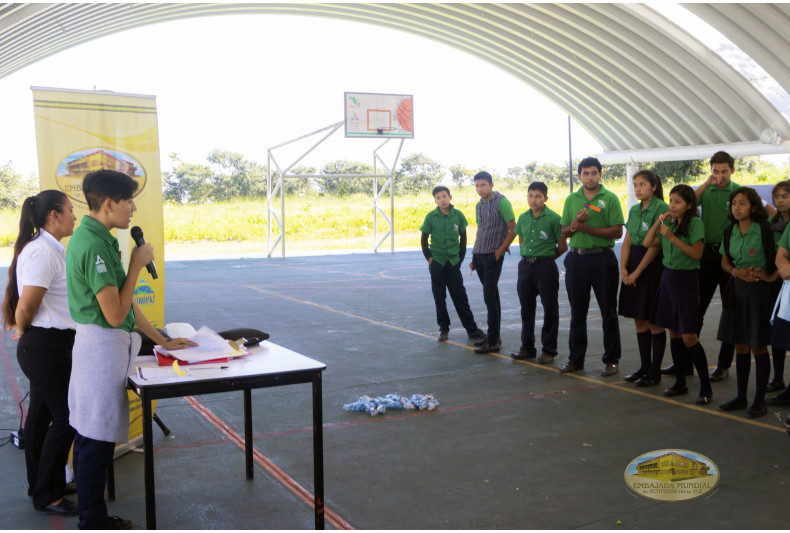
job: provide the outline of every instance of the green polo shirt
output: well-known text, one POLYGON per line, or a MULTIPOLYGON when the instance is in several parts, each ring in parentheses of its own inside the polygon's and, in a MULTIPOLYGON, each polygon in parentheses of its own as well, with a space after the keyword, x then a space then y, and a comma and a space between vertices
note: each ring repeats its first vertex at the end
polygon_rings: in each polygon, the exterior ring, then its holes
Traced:
MULTIPOLYGON (((510 221, 515 219, 515 215, 513 210, 512 205, 508 199, 503 196, 500 201, 499 206, 499 211, 503 219, 506 223, 510 221)), ((479 220, 476 213, 475 219, 477 224, 479 224, 479 220)), ((484 203, 488 203, 481 198, 480 201, 484 203)))
POLYGON ((720 244, 722 240, 723 231, 730 223, 727 217, 729 210, 729 195, 741 186, 731 181, 724 189, 720 189, 715 186, 710 186, 704 191, 699 199, 699 203, 702 209, 701 213, 701 217, 705 227, 705 244, 720 244))
MULTIPOLYGON (((764 268, 767 266, 767 259, 763 249, 761 225, 753 222, 747 231, 742 234, 737 223, 733 228, 730 239, 729 246, 729 253, 732 258, 733 266, 739 268, 759 267, 764 268)), ((719 250, 722 256, 726 254, 723 244, 719 250)))
MULTIPOLYGON (((624 224, 622 209, 618 198, 613 192, 609 191, 601 184, 598 192, 590 201, 585 197, 583 187, 572 193, 567 197, 563 208, 563 214, 561 220, 562 225, 569 226, 575 218, 578 211, 587 203, 600 208, 600 212, 587 208, 590 216, 586 224, 591 227, 604 228, 624 224)), ((578 232, 571 236, 569 246, 575 248, 588 248, 613 247, 616 239, 606 239, 578 232)))
POLYGON ((651 201, 645 209, 642 209, 642 202, 638 203, 631 208, 629 212, 628 220, 624 226, 630 236, 631 244, 635 246, 641 246, 646 235, 655 222, 659 219, 660 215, 669 211, 668 205, 661 198, 652 197, 651 201))
MULTIPOLYGON (((696 270, 700 268, 700 261, 692 259, 684 253, 667 239, 658 233, 661 243, 663 255, 663 263, 665 267, 675 270, 696 270)), ((691 219, 687 234, 679 239, 688 245, 693 245, 704 238, 705 229, 704 224, 700 218, 696 217, 691 219)), ((672 223, 670 227, 675 234, 678 227, 676 223, 672 223)))
POLYGON ((460 234, 466 231, 467 221, 462 212, 454 208, 451 203, 449 213, 445 216, 438 207, 427 214, 420 230, 430 236, 430 251, 433 260, 444 266, 449 261, 453 267, 460 261, 460 234))
POLYGON ((540 215, 536 218, 530 209, 520 215, 516 223, 515 232, 522 240, 520 246, 520 256, 525 257, 554 257, 556 251, 558 239, 562 239, 560 215, 545 206, 540 215))
MULTIPOLYGON (((122 266, 118 242, 102 224, 86 214, 68 242, 66 264, 68 299, 70 313, 73 319, 79 324, 92 324, 115 330, 106 320, 96 297, 96 293, 108 284, 121 288, 127 276, 122 266)), ((131 305, 123 324, 118 328, 130 332, 134 329, 135 319, 132 305, 131 305)))
POLYGON ((781 236, 777 244, 779 247, 783 247, 788 250, 790 250, 790 224, 788 224, 781 236))

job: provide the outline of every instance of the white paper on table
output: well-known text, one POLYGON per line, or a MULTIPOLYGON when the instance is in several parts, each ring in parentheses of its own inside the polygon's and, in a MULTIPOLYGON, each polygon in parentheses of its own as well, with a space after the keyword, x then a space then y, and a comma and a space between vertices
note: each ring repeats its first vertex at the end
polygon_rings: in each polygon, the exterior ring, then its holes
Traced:
POLYGON ((178 377, 178 375, 172 367, 157 367, 153 368, 147 367, 143 368, 138 366, 137 371, 138 377, 144 380, 178 377))
POLYGON ((168 355, 177 359, 191 363, 204 361, 226 357, 236 354, 237 351, 230 345, 228 341, 206 326, 202 326, 194 335, 188 338, 198 345, 176 350, 166 350, 160 346, 155 346, 155 350, 163 354, 168 355))

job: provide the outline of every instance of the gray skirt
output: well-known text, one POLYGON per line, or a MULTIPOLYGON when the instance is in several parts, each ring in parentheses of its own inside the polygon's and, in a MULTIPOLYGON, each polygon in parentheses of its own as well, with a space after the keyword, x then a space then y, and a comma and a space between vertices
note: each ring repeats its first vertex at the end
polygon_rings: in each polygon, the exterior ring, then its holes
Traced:
POLYGON ((101 441, 120 443, 129 441, 129 407, 127 391, 127 377, 133 360, 139 351, 141 340, 140 335, 119 329, 110 329, 88 324, 78 324, 72 354, 72 367, 68 399, 70 414, 69 423, 81 436, 101 441))

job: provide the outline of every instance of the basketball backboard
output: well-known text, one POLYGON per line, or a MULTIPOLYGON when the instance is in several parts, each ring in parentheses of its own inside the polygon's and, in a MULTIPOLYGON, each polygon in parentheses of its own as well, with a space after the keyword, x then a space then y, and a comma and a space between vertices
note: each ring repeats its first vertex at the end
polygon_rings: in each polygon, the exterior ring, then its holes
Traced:
POLYGON ((345 137, 414 138, 413 118, 413 95, 404 95, 344 92, 345 125, 345 137))

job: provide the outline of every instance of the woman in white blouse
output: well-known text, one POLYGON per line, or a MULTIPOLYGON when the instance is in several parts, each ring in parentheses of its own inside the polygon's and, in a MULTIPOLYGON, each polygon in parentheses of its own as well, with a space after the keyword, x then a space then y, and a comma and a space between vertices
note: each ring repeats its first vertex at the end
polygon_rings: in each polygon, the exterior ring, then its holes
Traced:
POLYGON ((17 356, 20 367, 30 381, 30 401, 23 431, 26 438, 25 453, 29 493, 36 511, 67 516, 77 515, 77 504, 66 498, 65 467, 75 431, 69 426, 68 389, 71 366, 71 354, 76 325, 70 317, 67 298, 64 245, 59 241, 73 233, 76 218, 70 200, 61 191, 47 190, 26 199, 22 207, 19 236, 15 244, 14 255, 8 273, 9 280, 2 306, 3 323, 6 328, 16 330, 12 337, 18 340, 17 356))

